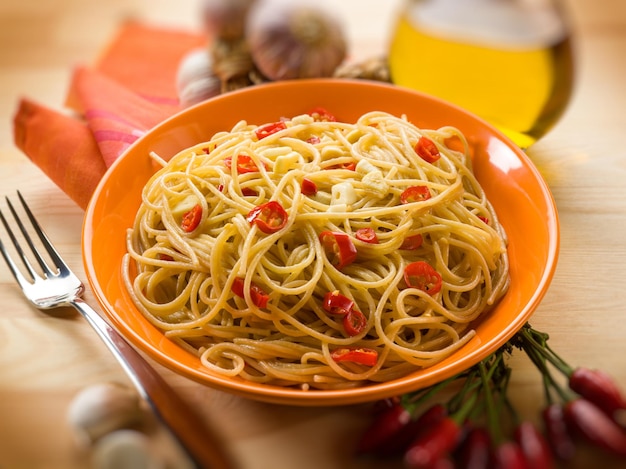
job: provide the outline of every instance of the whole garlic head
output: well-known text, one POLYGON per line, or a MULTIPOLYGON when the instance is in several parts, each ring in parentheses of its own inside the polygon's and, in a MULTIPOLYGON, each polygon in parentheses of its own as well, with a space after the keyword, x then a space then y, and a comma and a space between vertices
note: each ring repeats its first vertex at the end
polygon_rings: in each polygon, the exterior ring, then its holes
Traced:
POLYGON ((141 422, 144 416, 139 397, 135 390, 121 384, 110 382, 90 386, 80 391, 71 402, 67 414, 68 422, 75 432, 80 442, 84 444, 90 444, 107 434, 115 430, 132 426, 141 422))
POLYGON ((149 438, 142 433, 132 430, 119 430, 108 434, 102 438, 96 443, 92 456, 92 463, 93 469, 165 469, 165 462, 161 460, 151 447, 149 438))
POLYGON ((182 58, 177 71, 176 84, 179 101, 182 107, 188 107, 220 94, 221 92, 221 79, 215 75, 212 58, 208 50, 204 48, 198 48, 189 52, 182 58))
POLYGON ((267 78, 274 80, 323 77, 332 76, 335 70, 345 58, 347 46, 339 19, 333 14, 331 8, 325 4, 312 0, 257 0, 249 12, 246 33, 251 55, 256 66, 267 78))

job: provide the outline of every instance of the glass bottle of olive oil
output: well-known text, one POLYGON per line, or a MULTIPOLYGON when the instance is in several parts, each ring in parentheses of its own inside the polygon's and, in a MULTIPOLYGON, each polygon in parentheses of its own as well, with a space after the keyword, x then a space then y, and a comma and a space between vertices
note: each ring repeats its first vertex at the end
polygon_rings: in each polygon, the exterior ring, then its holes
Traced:
POLYGON ((394 83, 433 95, 454 103, 478 115, 497 127, 523 149, 529 147, 555 124, 565 109, 571 94, 573 78, 572 47, 568 28, 558 4, 553 0, 409 0, 402 11, 392 39, 389 54, 391 78, 394 83))

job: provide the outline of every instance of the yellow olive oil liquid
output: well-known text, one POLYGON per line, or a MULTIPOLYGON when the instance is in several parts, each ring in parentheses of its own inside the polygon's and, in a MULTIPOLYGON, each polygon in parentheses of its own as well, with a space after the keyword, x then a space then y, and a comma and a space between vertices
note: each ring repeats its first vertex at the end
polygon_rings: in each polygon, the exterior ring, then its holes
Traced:
MULTIPOLYGON (((389 56, 391 76, 394 83, 427 93, 456 104, 492 123, 522 148, 527 148, 548 131, 560 117, 566 106, 572 90, 572 57, 570 40, 560 29, 550 32, 545 23, 536 22, 535 27, 542 27, 540 34, 530 35, 526 31, 515 30, 503 17, 498 25, 501 31, 496 34, 485 34, 486 28, 477 23, 475 35, 471 29, 471 14, 457 13, 457 21, 464 23, 464 28, 454 28, 454 22, 441 21, 441 15, 421 16, 409 8, 399 20, 391 45, 389 56)), ((509 14, 507 19, 520 18, 509 14)), ((491 19, 496 22, 500 19, 495 17, 491 19)), ((464 5, 466 1, 455 4, 464 5)))

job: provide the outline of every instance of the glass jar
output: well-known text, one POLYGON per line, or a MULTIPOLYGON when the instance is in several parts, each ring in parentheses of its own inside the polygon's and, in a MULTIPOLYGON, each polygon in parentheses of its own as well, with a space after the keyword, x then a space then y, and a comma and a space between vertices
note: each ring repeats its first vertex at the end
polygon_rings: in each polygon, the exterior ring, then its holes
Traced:
POLYGON ((459 105, 492 123, 522 148, 527 148, 547 132, 558 120, 567 106, 573 87, 573 68, 571 34, 560 4, 555 0, 407 0, 400 15, 390 44, 389 59, 391 78, 394 83, 430 94, 459 105))

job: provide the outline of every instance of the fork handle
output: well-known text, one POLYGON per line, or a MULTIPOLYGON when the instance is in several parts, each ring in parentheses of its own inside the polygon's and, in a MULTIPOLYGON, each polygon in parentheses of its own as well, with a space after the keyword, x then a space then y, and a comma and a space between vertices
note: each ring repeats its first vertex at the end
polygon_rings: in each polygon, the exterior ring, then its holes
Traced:
POLYGON ((114 329, 93 309, 85 302, 80 297, 70 302, 73 307, 77 309, 96 331, 120 364, 140 394, 152 408, 155 414, 170 431, 179 443, 187 452, 190 458, 200 469, 230 469, 234 467, 230 457, 220 443, 218 438, 201 420, 198 416, 178 395, 145 359, 114 329))

